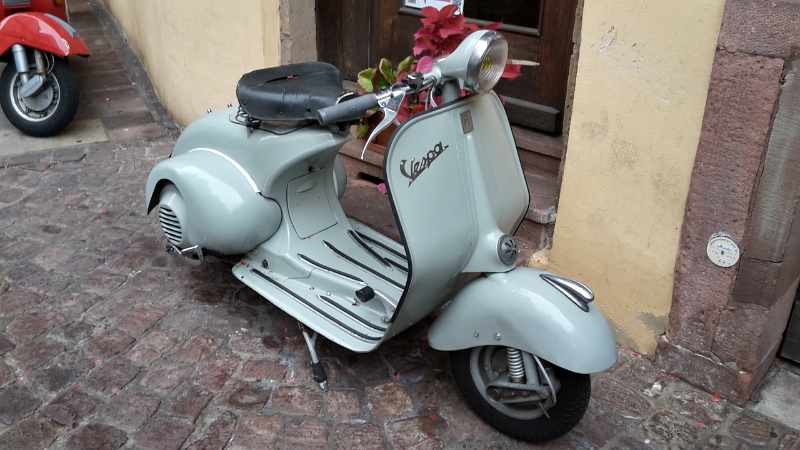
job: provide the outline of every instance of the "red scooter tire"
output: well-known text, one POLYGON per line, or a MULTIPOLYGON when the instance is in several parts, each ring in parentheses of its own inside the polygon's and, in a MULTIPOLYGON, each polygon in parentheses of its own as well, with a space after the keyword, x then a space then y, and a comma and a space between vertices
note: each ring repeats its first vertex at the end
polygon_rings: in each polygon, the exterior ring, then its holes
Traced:
POLYGON ((79 100, 79 93, 76 80, 67 62, 61 58, 53 57, 53 66, 48 75, 49 86, 33 98, 22 98, 19 94, 21 80, 13 63, 6 66, 0 78, 0 105, 9 122, 24 133, 36 137, 46 137, 54 135, 63 130, 74 118, 78 108, 79 100))

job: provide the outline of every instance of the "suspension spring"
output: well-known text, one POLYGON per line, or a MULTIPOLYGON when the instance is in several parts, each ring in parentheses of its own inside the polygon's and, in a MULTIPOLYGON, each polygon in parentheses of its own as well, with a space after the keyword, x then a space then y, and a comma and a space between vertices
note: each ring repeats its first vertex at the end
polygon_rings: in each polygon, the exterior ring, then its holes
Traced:
POLYGON ((525 372, 521 352, 519 349, 511 348, 507 348, 508 368, 508 372, 512 382, 516 383, 520 383, 525 375, 525 372))

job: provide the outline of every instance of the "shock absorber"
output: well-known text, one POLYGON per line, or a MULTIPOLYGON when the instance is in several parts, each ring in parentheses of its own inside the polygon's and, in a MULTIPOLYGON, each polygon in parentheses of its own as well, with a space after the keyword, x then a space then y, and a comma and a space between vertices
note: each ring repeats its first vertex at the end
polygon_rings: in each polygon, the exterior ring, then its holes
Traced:
POLYGON ((18 44, 14 44, 12 47, 12 52, 14 57, 15 65, 23 84, 29 80, 29 64, 26 51, 22 45, 18 44))
POLYGON ((515 383, 520 383, 525 375, 521 351, 515 348, 507 348, 508 371, 511 381, 515 383))

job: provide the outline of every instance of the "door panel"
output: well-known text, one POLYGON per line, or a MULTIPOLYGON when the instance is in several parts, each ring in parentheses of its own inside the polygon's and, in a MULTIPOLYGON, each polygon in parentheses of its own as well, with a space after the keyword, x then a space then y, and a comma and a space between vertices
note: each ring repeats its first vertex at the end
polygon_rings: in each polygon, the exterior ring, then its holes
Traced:
MULTIPOLYGON (((552 132, 560 132, 572 50, 572 36, 577 0, 529 0, 524 2, 508 0, 466 0, 465 14, 471 22, 483 25, 493 20, 511 17, 500 30, 509 42, 509 54, 511 58, 535 61, 542 63, 539 67, 522 66, 523 76, 512 82, 501 81, 495 90, 510 101, 506 109, 513 123, 552 132), (523 5, 528 14, 516 14, 518 6, 523 5)), ((358 72, 370 66, 375 67, 381 58, 385 57, 396 63, 412 53, 414 42, 413 34, 421 27, 421 12, 417 9, 404 7, 404 0, 317 0, 318 57, 339 67, 345 79, 355 80, 358 72)))
POLYGON ((485 21, 489 23, 496 22, 501 22, 505 25, 516 27, 515 30, 531 33, 534 29, 537 36, 538 30, 541 26, 543 0, 531 0, 524 2, 516 0, 495 0, 493 1, 469 1, 465 3, 464 10, 464 15, 477 21, 485 21))

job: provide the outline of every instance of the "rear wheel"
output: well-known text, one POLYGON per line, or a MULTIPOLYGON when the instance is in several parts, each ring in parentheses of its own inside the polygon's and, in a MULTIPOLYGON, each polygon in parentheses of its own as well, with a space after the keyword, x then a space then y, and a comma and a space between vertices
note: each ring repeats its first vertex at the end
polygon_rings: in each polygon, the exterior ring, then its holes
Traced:
MULTIPOLYGON (((557 400, 555 405, 549 406, 547 401, 533 401, 517 403, 499 403, 492 400, 486 392, 489 384, 508 373, 508 360, 506 347, 494 346, 485 346, 451 352, 451 366, 456 383, 470 406, 484 421, 499 431, 515 439, 532 442, 548 441, 564 435, 579 423, 588 407, 591 391, 590 375, 586 374, 578 374, 542 361, 551 383, 555 387, 557 400)), ((544 386, 546 378, 538 369, 539 376, 544 386)))
POLYGON ((76 80, 66 61, 51 55, 47 55, 48 63, 47 85, 36 95, 25 97, 21 95, 22 80, 13 63, 6 66, 0 78, 0 105, 9 122, 26 134, 37 137, 48 137, 56 134, 65 128, 73 119, 77 111, 79 100, 79 93, 76 80))

